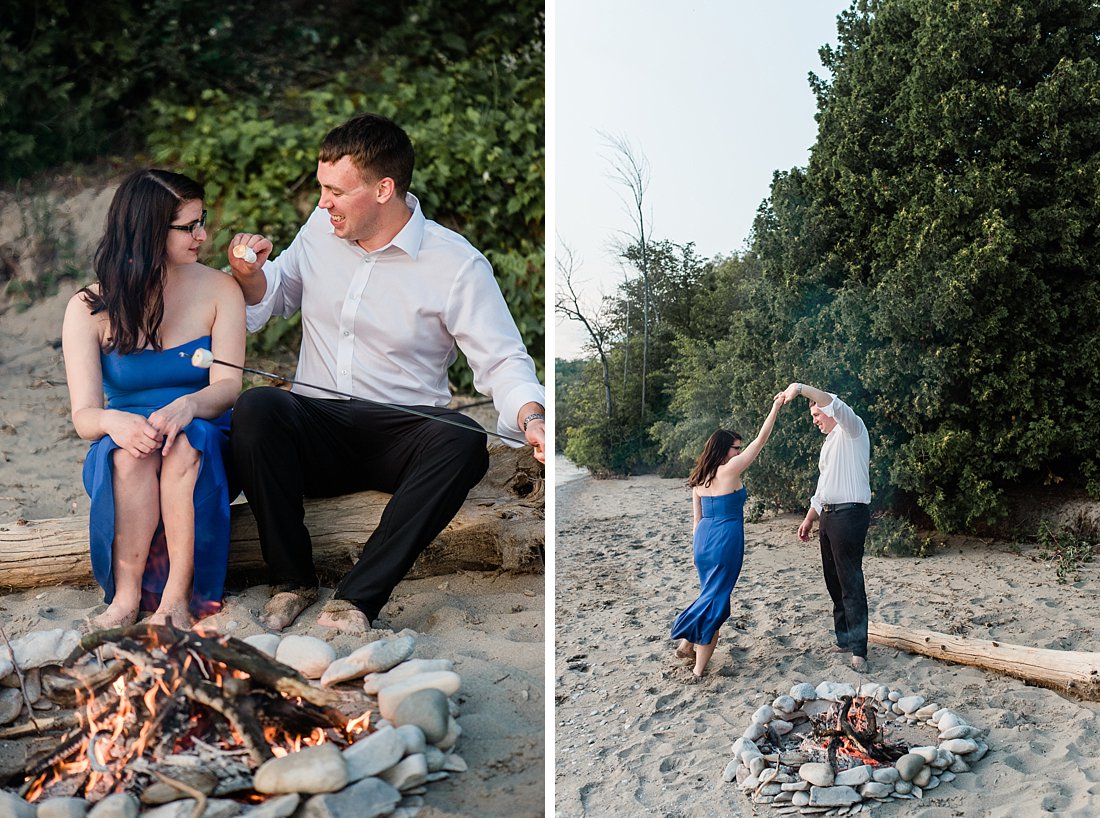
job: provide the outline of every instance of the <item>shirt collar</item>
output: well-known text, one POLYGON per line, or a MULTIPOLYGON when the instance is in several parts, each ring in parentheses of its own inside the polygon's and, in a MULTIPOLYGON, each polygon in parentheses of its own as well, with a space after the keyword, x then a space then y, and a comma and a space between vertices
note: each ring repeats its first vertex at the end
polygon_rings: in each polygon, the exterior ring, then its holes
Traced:
MULTIPOLYGON (((406 193, 405 203, 411 212, 411 217, 391 241, 374 252, 381 252, 392 246, 401 250, 415 260, 422 245, 426 222, 418 199, 410 193, 406 193)), ((330 222, 327 227, 327 232, 331 235, 336 232, 330 222)), ((358 246, 355 242, 349 240, 350 244, 358 246)))

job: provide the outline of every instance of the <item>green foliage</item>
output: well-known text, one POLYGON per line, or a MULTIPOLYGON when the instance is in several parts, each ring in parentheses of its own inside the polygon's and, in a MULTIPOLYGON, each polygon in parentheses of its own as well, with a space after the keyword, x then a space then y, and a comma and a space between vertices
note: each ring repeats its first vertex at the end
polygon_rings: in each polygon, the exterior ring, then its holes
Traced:
POLYGON ((904 518, 891 515, 880 515, 873 519, 868 531, 865 544, 866 553, 875 556, 906 557, 926 557, 932 553, 932 540, 927 537, 921 537, 911 523, 904 518))
POLYGON ((1064 584, 1079 580, 1079 572, 1082 565, 1091 561, 1100 551, 1100 523, 1081 514, 1070 525, 1056 526, 1045 520, 1041 521, 1037 535, 1040 559, 1054 565, 1059 583, 1064 584))

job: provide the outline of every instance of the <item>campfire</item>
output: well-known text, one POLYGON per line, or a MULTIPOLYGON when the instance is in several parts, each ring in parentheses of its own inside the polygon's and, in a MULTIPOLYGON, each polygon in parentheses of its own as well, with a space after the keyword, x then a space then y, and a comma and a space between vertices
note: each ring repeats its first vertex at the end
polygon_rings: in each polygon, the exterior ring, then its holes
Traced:
POLYGON ((867 808, 867 802, 923 798, 925 793, 965 772, 988 751, 983 732, 966 723, 956 714, 917 695, 908 696, 879 684, 864 684, 857 690, 851 685, 824 682, 816 687, 802 683, 757 710, 747 731, 733 744, 734 757, 725 768, 724 780, 736 782, 755 804, 769 804, 781 814, 847 815, 867 808))
MULTIPOLYGON (((413 639, 380 640, 328 665, 322 684, 356 681, 354 689, 317 687, 292 668, 241 640, 146 624, 85 635, 63 660, 29 656, 37 651, 17 641, 0 659, 18 685, 26 720, 0 729, 0 745, 22 742, 25 761, 0 768, 3 784, 27 801, 77 797, 92 803, 123 792, 149 805, 187 798, 195 799, 194 815, 202 814, 208 799, 225 798, 245 805, 283 794, 348 793, 370 781, 372 797, 390 801, 390 808, 426 782, 466 768, 460 757, 445 754, 458 736, 447 695, 457 689, 458 676, 440 668, 450 662, 408 659, 413 639), (418 715, 403 719, 400 702, 430 688, 442 727, 416 727, 418 715), (388 695, 390 720, 370 719, 388 695), (436 673, 417 672, 431 664, 436 673)), ((71 645, 77 635, 69 631, 60 644, 71 645)))

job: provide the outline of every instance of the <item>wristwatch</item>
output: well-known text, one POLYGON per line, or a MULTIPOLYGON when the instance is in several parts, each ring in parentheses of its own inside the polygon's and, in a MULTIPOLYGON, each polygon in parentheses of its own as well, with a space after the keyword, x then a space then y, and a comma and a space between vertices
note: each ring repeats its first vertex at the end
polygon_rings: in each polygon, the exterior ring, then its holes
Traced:
POLYGON ((528 426, 529 422, 536 419, 545 419, 545 414, 541 413, 532 413, 525 417, 522 422, 522 430, 526 433, 528 426))

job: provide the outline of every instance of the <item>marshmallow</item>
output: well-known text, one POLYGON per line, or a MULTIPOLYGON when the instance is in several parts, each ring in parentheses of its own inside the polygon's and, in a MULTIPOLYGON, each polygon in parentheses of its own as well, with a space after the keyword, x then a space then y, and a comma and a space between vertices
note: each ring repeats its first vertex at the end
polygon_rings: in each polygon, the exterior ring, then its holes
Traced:
POLYGON ((255 262, 257 259, 257 255, 251 247, 243 244, 234 245, 232 252, 235 257, 244 259, 245 262, 250 264, 255 262))
POLYGON ((197 368, 209 369, 214 361, 214 357, 212 351, 207 349, 199 348, 193 354, 191 358, 192 365, 197 368))

